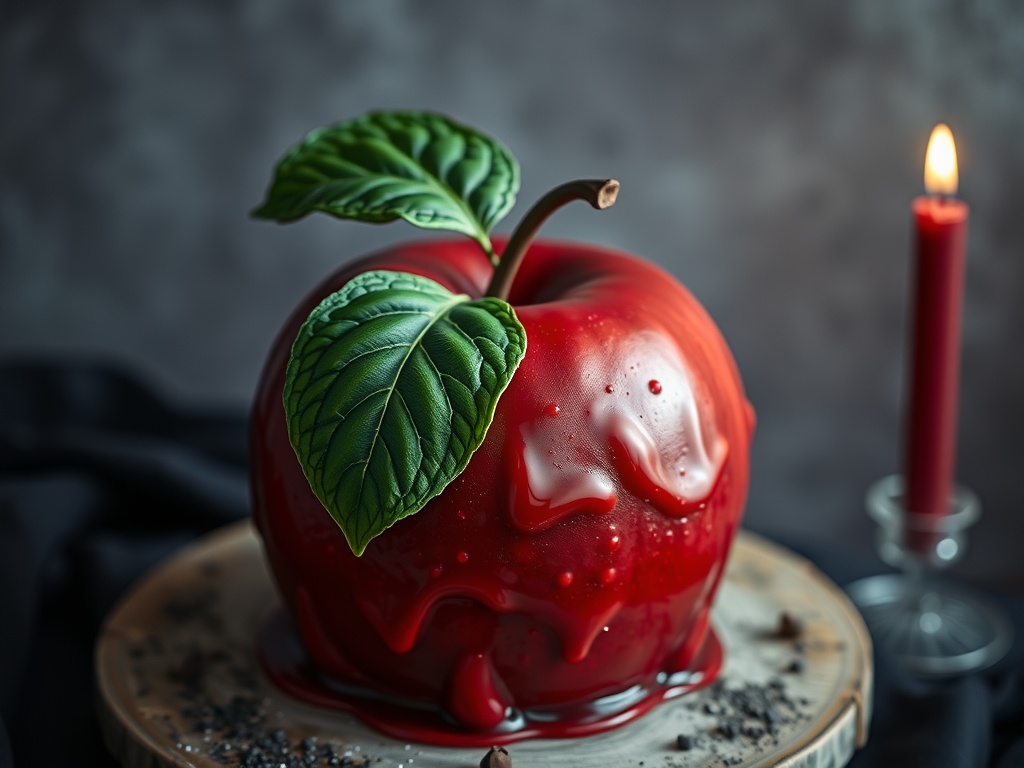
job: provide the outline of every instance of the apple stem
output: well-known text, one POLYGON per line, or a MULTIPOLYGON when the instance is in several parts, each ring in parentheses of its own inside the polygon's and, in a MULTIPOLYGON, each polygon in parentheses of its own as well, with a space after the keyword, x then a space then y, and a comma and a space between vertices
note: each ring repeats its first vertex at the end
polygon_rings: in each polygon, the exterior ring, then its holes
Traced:
POLYGON ((563 206, 575 200, 584 200, 596 209, 601 210, 609 207, 615 202, 619 188, 619 182, 613 179, 603 180, 577 180, 560 185, 547 193, 528 211, 512 234, 493 275, 485 295, 507 300, 516 274, 523 257, 539 228, 550 215, 563 206))

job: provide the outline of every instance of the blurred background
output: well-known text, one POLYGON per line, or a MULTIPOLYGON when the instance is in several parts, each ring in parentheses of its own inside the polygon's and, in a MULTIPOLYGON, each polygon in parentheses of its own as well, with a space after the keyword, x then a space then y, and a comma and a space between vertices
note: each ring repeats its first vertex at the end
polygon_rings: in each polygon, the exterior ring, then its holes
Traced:
POLYGON ((289 311, 316 282, 346 260, 396 241, 427 235, 401 223, 378 227, 315 216, 286 227, 249 220, 280 154, 312 128, 381 107, 440 110, 504 140, 522 164, 523 187, 516 210, 498 230, 506 232, 542 192, 572 177, 614 176, 623 183, 618 205, 599 216, 584 206, 569 207, 546 224, 544 236, 595 241, 652 259, 683 281, 709 309, 731 345, 759 418, 747 523, 789 541, 831 542, 862 554, 872 552, 873 527, 862 510, 866 486, 899 467, 910 243, 910 200, 920 192, 926 137, 938 120, 951 124, 960 152, 961 193, 972 209, 965 310, 958 478, 981 496, 984 514, 959 573, 987 584, 1024 590, 1024 484, 1024 350, 1024 6, 1012 0, 863 0, 859 2, 499 2, 383 0, 340 3, 179 0, 168 2, 5 0, 0 9, 0 357, 104 359, 128 366, 175 402, 247 409, 266 349, 289 311))

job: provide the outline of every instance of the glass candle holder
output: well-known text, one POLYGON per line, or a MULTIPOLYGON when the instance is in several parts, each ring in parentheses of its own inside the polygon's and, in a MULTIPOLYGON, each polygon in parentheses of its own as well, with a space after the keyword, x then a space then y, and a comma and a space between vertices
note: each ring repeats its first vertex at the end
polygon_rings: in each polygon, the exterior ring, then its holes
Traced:
POLYGON ((941 516, 910 513, 902 507, 903 482, 899 476, 888 476, 870 486, 866 498, 867 511, 877 524, 876 546, 881 559, 901 572, 871 577, 850 584, 847 591, 860 610, 877 644, 886 649, 905 670, 921 676, 952 676, 976 671, 991 665, 1005 654, 1012 642, 1012 627, 1000 609, 975 591, 939 578, 939 573, 960 558, 965 550, 967 529, 980 518, 980 502, 966 487, 954 487, 949 514, 941 516))

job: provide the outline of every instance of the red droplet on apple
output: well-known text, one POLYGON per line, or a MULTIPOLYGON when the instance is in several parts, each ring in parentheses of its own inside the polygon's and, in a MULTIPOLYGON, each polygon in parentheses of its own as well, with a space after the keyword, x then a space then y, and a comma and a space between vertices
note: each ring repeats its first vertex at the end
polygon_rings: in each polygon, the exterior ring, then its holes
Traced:
POLYGON ((651 393, 656 395, 662 393, 662 384, 657 380, 652 379, 648 383, 648 387, 651 393))

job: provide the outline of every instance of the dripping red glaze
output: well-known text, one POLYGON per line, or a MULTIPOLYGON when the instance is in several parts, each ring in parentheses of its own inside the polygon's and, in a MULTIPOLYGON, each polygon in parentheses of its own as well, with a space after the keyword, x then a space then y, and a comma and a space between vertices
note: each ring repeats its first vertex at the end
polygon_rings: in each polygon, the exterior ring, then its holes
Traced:
POLYGON ((340 531, 311 492, 288 442, 280 394, 290 345, 302 321, 318 300, 367 268, 404 270, 432 278, 454 291, 479 297, 485 290, 492 269, 475 244, 439 241, 401 246, 355 263, 328 278, 296 311, 275 343, 258 389, 251 430, 254 516, 276 579, 311 664, 303 681, 272 642, 264 643, 264 663, 277 683, 308 700, 351 709, 395 736, 433 742, 487 745, 534 735, 567 736, 609 728, 638 715, 663 698, 711 681, 718 669, 709 622, 711 603, 745 502, 752 415, 730 354, 711 319, 684 288, 654 266, 633 257, 589 246, 536 242, 525 257, 509 298, 529 338, 526 357, 500 401, 487 437, 464 472, 423 509, 372 541, 361 558, 353 557, 340 531))

